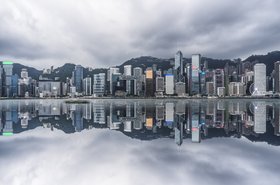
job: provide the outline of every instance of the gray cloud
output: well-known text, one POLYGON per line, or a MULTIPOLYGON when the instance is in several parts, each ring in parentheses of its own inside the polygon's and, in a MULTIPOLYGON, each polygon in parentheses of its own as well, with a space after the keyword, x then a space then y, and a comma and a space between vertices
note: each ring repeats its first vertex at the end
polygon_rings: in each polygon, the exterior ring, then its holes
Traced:
POLYGON ((116 1, 112 0, 97 1, 83 0, 78 2, 73 0, 31 0, 25 1, 11 0, 1 2, 0 13, 1 28, 0 33, 0 60, 14 60, 25 64, 42 68, 51 65, 59 66, 66 62, 80 63, 86 66, 97 67, 106 67, 119 64, 130 58, 142 55, 150 55, 163 58, 171 58, 179 48, 187 58, 193 53, 200 53, 205 56, 217 58, 229 58, 246 57, 252 54, 263 54, 269 51, 279 49, 280 34, 279 29, 280 16, 278 9, 280 2, 276 0, 269 0, 265 1, 257 0, 244 1, 240 0, 235 1, 225 0, 194 0, 188 1, 178 0, 163 2, 159 0, 144 1, 138 0, 133 1, 125 0, 116 1))
POLYGON ((276 146, 270 146, 265 143, 253 143, 244 138, 239 139, 233 138, 220 138, 204 140, 202 143, 198 144, 191 143, 187 138, 179 148, 172 139, 167 138, 150 141, 141 141, 129 138, 119 132, 106 129, 85 130, 80 133, 76 133, 69 135, 57 130, 52 133, 49 129, 37 128, 7 138, 2 137, 0 143, 1 148, 0 159, 1 164, 0 169, 2 176, 0 179, 0 184, 23 184, 27 183, 32 185, 59 184, 88 184, 89 182, 93 184, 134 184, 138 185, 147 183, 152 184, 199 184, 266 184, 266 181, 276 185, 278 181, 279 161, 279 148, 276 146))

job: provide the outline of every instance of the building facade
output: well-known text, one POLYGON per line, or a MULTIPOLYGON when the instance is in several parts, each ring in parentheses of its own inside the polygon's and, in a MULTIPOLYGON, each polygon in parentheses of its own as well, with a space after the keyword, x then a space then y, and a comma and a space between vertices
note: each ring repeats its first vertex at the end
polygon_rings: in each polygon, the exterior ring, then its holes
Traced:
POLYGON ((267 84, 266 77, 266 65, 262 63, 259 63, 254 65, 254 90, 253 95, 257 96, 260 95, 265 95, 266 93, 267 84))
POLYGON ((199 54, 193 54, 192 57, 191 74, 191 92, 190 90, 191 95, 195 95, 200 94, 200 71, 201 59, 201 55, 199 54))
POLYGON ((94 96, 104 96, 105 92, 105 73, 101 73, 97 74, 94 74, 93 83, 93 92, 94 96))

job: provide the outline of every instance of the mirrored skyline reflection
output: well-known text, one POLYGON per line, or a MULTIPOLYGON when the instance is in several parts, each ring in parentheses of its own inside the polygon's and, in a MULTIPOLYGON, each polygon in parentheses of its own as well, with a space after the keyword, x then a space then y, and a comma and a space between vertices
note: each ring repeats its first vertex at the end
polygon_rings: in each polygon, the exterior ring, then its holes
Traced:
POLYGON ((280 146, 280 112, 279 108, 280 102, 276 102, 265 100, 256 100, 252 101, 248 100, 198 100, 180 101, 156 100, 152 101, 138 100, 119 100, 115 101, 107 100, 94 100, 87 104, 66 104, 65 102, 57 100, 37 100, 31 101, 22 100, 18 101, 2 101, 0 104, 0 117, 1 121, 0 128, 0 136, 13 136, 37 127, 42 127, 51 131, 60 130, 67 134, 93 129, 107 129, 119 131, 129 137, 141 140, 151 140, 161 138, 169 138, 174 140, 177 145, 182 145, 184 140, 190 140, 194 143, 199 143, 205 140, 217 137, 229 137, 240 138, 243 136, 252 141, 257 142, 265 142, 272 145, 280 146))
POLYGON ((38 100, 30 101, 21 100, 19 101, 1 101, 0 105, 1 115, 0 158, 0 184, 29 184, 33 185, 62 184, 139 184, 193 184, 277 184, 279 180, 280 161, 279 134, 279 102, 267 100, 257 101, 244 100, 240 101, 235 100, 229 101, 217 100, 209 101, 205 100, 180 101, 156 100, 148 101, 138 100, 92 101, 88 104, 66 104, 61 101, 38 100))

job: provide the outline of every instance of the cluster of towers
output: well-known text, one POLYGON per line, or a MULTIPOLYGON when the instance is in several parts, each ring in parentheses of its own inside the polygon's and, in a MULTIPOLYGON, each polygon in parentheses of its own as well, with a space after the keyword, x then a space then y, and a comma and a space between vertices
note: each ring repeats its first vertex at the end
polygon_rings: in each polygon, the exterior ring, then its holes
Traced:
MULTIPOLYGON (((103 94, 114 96, 129 96, 158 97, 164 97, 175 96, 184 97, 193 96, 197 97, 206 96, 222 97, 229 96, 263 96, 273 94, 270 92, 279 92, 279 79, 275 78, 270 78, 266 76, 266 65, 261 63, 255 63, 236 61, 235 60, 234 65, 227 63, 224 67, 218 68, 208 67, 208 61, 202 61, 202 58, 200 54, 193 54, 190 61, 184 59, 181 51, 179 51, 175 54, 173 67, 166 69, 161 69, 156 66, 144 68, 136 67, 132 69, 132 65, 124 65, 124 73, 120 73, 121 69, 116 67, 109 68, 107 78, 110 89, 103 94), (269 88, 269 84, 273 82, 273 87, 269 88)), ((274 65, 279 67, 279 62, 274 65)))
POLYGON ((3 97, 38 97, 89 96, 97 97, 101 96, 138 97, 184 97, 193 96, 197 97, 206 96, 210 97, 241 96, 258 96, 273 95, 280 93, 280 62, 274 63, 274 70, 270 76, 267 76, 266 64, 255 62, 241 62, 241 60, 232 61, 221 67, 216 67, 210 66, 208 61, 199 54, 193 54, 190 60, 183 57, 182 51, 177 51, 173 60, 165 61, 169 67, 157 67, 156 63, 149 67, 142 66, 126 65, 119 67, 110 67, 107 72, 97 73, 86 76, 84 68, 80 65, 76 65, 71 75, 64 80, 59 77, 55 77, 49 78, 47 74, 53 73, 53 69, 48 71, 44 71, 37 81, 29 77, 27 69, 22 69, 21 74, 13 74, 13 62, 3 61, 0 69, 0 95, 3 97))

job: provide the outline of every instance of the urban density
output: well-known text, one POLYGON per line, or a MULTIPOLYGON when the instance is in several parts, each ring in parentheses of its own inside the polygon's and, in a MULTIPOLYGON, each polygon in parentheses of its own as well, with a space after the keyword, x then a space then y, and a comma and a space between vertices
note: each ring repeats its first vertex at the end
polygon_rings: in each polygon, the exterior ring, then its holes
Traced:
POLYGON ((82 130, 99 129, 107 129, 119 131, 130 137, 142 140, 149 140, 166 137, 174 139, 176 144, 181 145, 184 139, 189 139, 193 142, 197 143, 203 140, 215 137, 228 137, 235 136, 236 138, 247 137, 254 141, 259 141, 266 142, 275 145, 280 145, 279 137, 280 133, 279 120, 280 116, 279 103, 271 102, 264 100, 253 101, 225 100, 203 100, 174 101, 156 100, 153 102, 142 100, 133 101, 129 100, 105 101, 97 100, 87 104, 68 104, 63 101, 33 100, 35 101, 15 101, 8 104, 0 104, 1 119, 0 126, 0 135, 9 136, 23 132, 38 127, 43 127, 53 131, 58 130, 62 130, 66 133, 82 132, 82 130), (272 143, 273 139, 276 140, 272 143))
POLYGON ((20 74, 13 74, 13 62, 7 61, 3 61, 0 70, 0 91, 1 97, 38 97, 42 98, 47 97, 250 97, 255 96, 260 97, 264 96, 273 97, 279 97, 280 87, 280 61, 275 62, 273 72, 267 75, 266 65, 257 61, 253 62, 246 62, 236 61, 236 66, 231 66, 226 63, 224 67, 214 69, 208 67, 208 61, 202 59, 201 54, 192 54, 190 62, 184 62, 182 51, 175 52, 174 61, 169 69, 165 70, 158 68, 155 63, 152 67, 132 67, 132 65, 125 65, 122 67, 109 67, 106 72, 98 73, 91 76, 84 74, 84 68, 80 65, 76 65, 72 73, 64 82, 58 77, 49 78, 46 74, 52 73, 52 70, 45 70, 41 76, 37 80, 30 78, 27 68, 22 68, 20 74))

